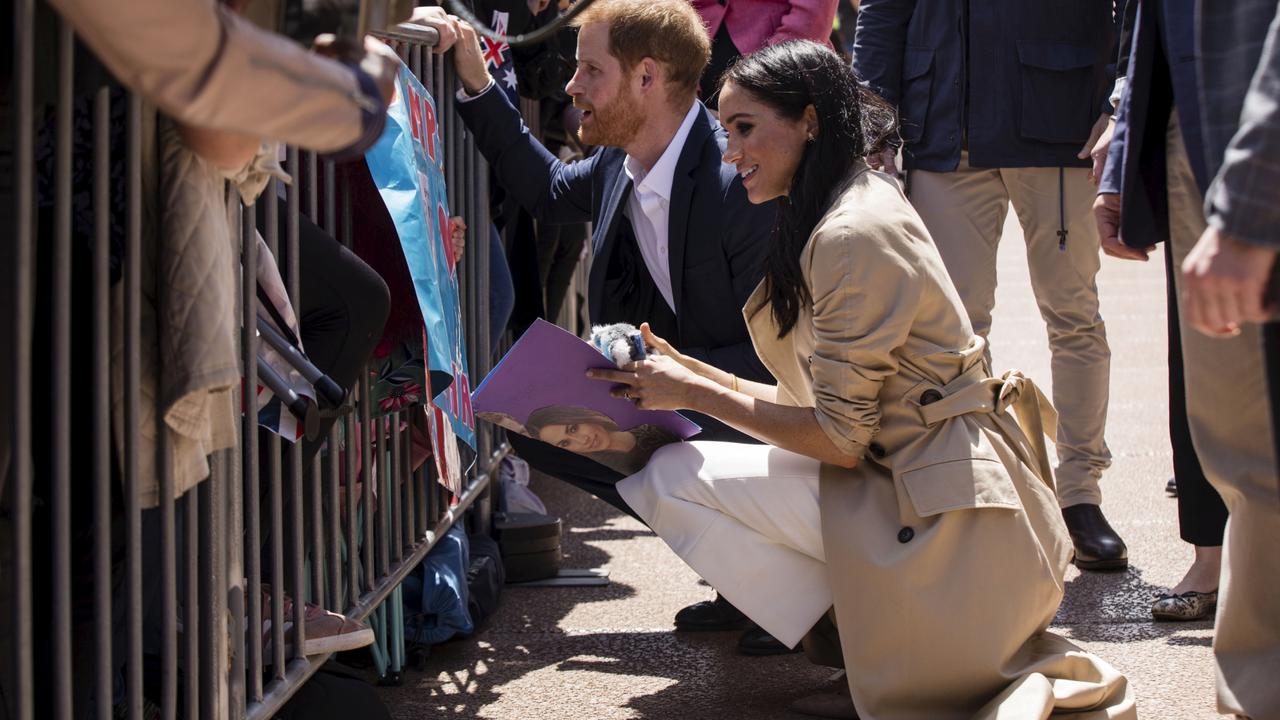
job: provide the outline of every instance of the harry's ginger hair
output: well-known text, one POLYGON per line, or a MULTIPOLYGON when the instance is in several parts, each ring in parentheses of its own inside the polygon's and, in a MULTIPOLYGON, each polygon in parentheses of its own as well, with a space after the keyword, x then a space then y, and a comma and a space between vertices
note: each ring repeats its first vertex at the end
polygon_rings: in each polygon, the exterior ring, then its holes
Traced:
POLYGON ((598 0, 574 18, 573 24, 578 27, 600 22, 609 27, 609 51, 620 63, 624 71, 630 72, 643 58, 650 57, 661 65, 671 86, 670 100, 677 101, 696 92, 702 73, 710 59, 711 45, 707 30, 698 14, 687 0, 598 0))

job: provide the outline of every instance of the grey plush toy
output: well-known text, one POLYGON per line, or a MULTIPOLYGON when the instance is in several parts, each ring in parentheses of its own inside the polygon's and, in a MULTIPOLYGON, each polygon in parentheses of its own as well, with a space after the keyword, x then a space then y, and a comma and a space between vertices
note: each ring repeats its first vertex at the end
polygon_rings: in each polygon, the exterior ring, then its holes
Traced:
POLYGON ((657 354, 657 350, 646 347, 639 329, 627 323, 615 323, 603 325, 592 326, 591 344, 620 368, 629 363, 641 361, 649 354, 657 354))

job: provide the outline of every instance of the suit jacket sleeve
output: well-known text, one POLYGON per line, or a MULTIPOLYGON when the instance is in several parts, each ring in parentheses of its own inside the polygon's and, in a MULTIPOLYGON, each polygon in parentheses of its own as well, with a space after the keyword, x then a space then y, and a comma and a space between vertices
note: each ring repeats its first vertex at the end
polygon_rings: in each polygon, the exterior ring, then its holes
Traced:
POLYGON ((1123 192, 1123 170, 1130 126, 1129 107, 1133 83, 1128 81, 1131 57, 1136 42, 1135 27, 1139 3, 1135 0, 1131 0, 1124 8, 1123 23, 1119 41, 1120 49, 1117 65, 1117 83, 1123 77, 1126 81, 1123 85, 1119 103, 1115 109, 1114 116, 1115 124, 1106 162, 1098 188, 1098 194, 1118 194, 1123 192))
POLYGON ((892 105, 897 106, 900 97, 902 64, 904 55, 907 27, 915 8, 915 0, 864 0, 859 10, 854 44, 853 67, 856 74, 871 89, 892 105))
POLYGON ((1206 194, 1206 213, 1210 224, 1244 242, 1280 249, 1280 237, 1274 229, 1280 224, 1280 204, 1276 197, 1276 188, 1280 186, 1280 13, 1270 25, 1259 62, 1244 100, 1239 126, 1224 155, 1222 166, 1206 194))
POLYGON ((834 18, 839 0, 791 0, 788 11, 782 16, 779 26, 765 44, 770 45, 792 40, 803 39, 826 43, 832 31, 834 18))
POLYGON ((261 29, 212 0, 51 0, 51 4, 73 25, 78 36, 122 83, 140 94, 170 116, 187 124, 266 137, 323 152, 362 151, 379 137, 385 118, 384 101, 367 75, 348 65, 313 54, 289 39, 261 29))
MULTIPOLYGON (((730 181, 726 190, 725 209, 724 247, 732 279, 734 307, 740 310, 760 281, 775 222, 775 212, 773 203, 758 205, 751 204, 740 182, 730 181)), ((742 342, 716 347, 681 348, 681 352, 745 379, 772 384, 774 380, 759 358, 748 336, 742 342)), ((697 282, 692 278, 686 278, 686 282, 697 282)))
POLYGON ((533 137, 517 111, 503 92, 492 86, 478 97, 456 105, 458 114, 474 135, 477 146, 495 172, 500 183, 539 221, 562 224, 592 221, 592 172, 601 155, 600 151, 586 160, 570 163, 561 162, 533 137))

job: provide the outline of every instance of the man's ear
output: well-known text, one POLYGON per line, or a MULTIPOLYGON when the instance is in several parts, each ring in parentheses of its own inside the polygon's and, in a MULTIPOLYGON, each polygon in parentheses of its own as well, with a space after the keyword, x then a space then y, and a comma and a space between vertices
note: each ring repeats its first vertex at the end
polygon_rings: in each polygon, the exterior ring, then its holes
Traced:
POLYGON ((659 80, 660 67, 656 60, 649 57, 645 57, 637 64, 636 69, 635 76, 637 83, 637 90, 641 92, 649 92, 658 84, 659 80))

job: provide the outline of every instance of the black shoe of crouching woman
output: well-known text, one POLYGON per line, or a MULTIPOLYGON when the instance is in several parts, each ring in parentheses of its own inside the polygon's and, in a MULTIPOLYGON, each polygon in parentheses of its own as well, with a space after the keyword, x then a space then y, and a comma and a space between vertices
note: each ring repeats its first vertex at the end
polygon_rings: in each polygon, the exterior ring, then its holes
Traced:
POLYGON ((738 649, 740 653, 750 656, 763 656, 789 654, 799 652, 803 649, 799 643, 795 648, 789 648, 765 630, 757 625, 753 625, 742 634, 738 641, 738 649))
POLYGON ((752 625, 751 621, 735 607, 717 593, 716 600, 695 603, 680 610, 675 617, 675 629, 682 631, 713 631, 742 630, 752 625))

